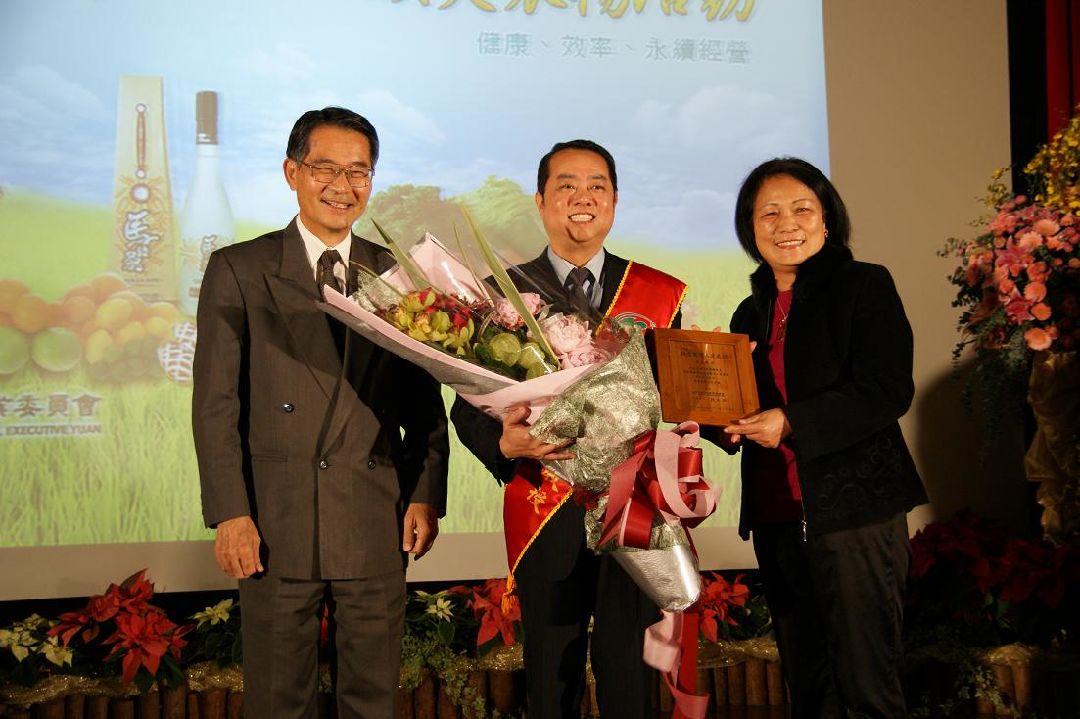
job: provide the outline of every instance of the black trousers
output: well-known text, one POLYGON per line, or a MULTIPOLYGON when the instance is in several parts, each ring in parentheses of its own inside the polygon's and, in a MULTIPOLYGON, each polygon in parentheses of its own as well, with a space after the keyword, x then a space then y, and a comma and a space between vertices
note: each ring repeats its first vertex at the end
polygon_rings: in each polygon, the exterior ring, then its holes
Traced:
POLYGON ((320 611, 325 596, 333 601, 335 657, 330 658, 335 675, 338 717, 354 719, 385 719, 396 715, 405 597, 405 580, 403 571, 368 578, 345 580, 300 580, 263 576, 239 581, 243 623, 244 717, 248 719, 315 719, 317 714, 318 658, 320 611))
POLYGON ((754 526, 753 539, 786 680, 791 694, 793 719, 872 717, 899 719, 907 715, 900 675, 903 656, 902 632, 902 600, 910 554, 905 514, 901 513, 881 523, 804 538, 801 522, 754 526))
MULTIPOLYGON (((557 526, 545 527, 523 559, 516 574, 524 629, 524 653, 529 719, 578 719, 585 686, 585 665, 589 642, 588 626, 592 616, 591 659, 596 685, 598 707, 602 717, 616 719, 643 719, 651 715, 653 671, 642 660, 644 629, 660 619, 659 611, 610 555, 596 556, 579 538, 573 551, 578 555, 568 576, 553 579, 543 568, 528 564, 543 561, 553 547, 535 546, 543 541, 560 545, 566 538, 544 533, 557 526)), ((575 531, 584 534, 579 522, 575 531)))

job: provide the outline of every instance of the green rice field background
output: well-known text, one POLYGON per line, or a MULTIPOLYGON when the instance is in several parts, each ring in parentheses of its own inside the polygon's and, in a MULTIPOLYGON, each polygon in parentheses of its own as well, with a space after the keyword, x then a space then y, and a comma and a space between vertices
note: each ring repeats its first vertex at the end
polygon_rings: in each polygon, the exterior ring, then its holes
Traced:
MULTIPOLYGON (((45 374, 30 364, 12 375, 0 375, 0 398, 7 398, 7 414, 0 417, 0 547, 194 540, 210 538, 200 519, 198 478, 190 428, 190 388, 175 384, 162 377, 123 384, 97 383, 80 365, 65 374, 45 374), (11 437, 3 429, 17 422, 10 415, 13 400, 26 395, 42 397, 58 393, 73 396, 82 392, 99 398, 92 421, 100 426, 101 434, 83 436, 11 437)), ((0 199, 0 279, 17 278, 46 300, 56 300, 68 289, 107 270, 112 220, 108 208, 79 205, 8 190, 0 199)), ((690 252, 661 249, 613 237, 608 246, 614 252, 661 269, 689 283, 686 317, 704 328, 726 324, 737 302, 747 293, 750 263, 735 250, 690 252)), ((453 437, 448 513, 441 526, 444 532, 498 531, 501 527, 501 488, 453 437)), ((737 461, 704 442, 706 477, 724 488, 719 508, 707 525, 735 525, 738 506, 737 461)), ((270 228, 237 222, 236 237, 252 238, 270 228)), ((448 408, 454 393, 443 388, 448 408)))

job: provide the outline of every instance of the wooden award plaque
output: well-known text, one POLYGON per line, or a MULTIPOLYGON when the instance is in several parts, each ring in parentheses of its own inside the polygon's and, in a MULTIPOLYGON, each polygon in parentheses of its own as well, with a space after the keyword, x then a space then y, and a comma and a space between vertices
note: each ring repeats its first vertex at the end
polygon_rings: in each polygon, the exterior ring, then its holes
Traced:
POLYGON ((760 409, 748 335, 702 331, 658 328, 650 332, 650 352, 654 360, 654 369, 660 396, 663 421, 675 423, 692 420, 704 425, 726 426, 738 419, 756 412, 760 409))

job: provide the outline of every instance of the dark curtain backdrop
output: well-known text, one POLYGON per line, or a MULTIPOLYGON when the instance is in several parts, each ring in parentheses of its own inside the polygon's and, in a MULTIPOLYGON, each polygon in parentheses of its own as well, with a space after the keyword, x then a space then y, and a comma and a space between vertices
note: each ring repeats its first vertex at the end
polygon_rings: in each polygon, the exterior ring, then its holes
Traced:
POLYGON ((1013 168, 1013 186, 1018 192, 1024 188, 1022 167, 1034 154, 1038 146, 1044 143, 1065 124, 1080 101, 1080 0, 1008 0, 1007 9, 1009 55, 1011 122, 1011 149, 1013 168))

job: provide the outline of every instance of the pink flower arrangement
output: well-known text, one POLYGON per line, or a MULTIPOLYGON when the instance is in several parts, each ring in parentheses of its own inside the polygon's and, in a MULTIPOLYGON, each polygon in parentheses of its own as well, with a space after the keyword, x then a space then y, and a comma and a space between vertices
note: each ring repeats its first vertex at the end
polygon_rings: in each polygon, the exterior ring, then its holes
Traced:
MULTIPOLYGON (((994 175, 985 204, 994 213, 980 222, 981 233, 973 238, 949 240, 940 255, 958 258, 959 264, 949 279, 959 289, 952 306, 961 308, 958 326, 961 336, 952 354, 957 364, 968 346, 973 350, 973 361, 965 383, 964 401, 970 411, 978 400, 984 433, 984 448, 997 433, 1002 417, 1010 417, 1024 401, 1033 353, 1077 350, 1080 346, 1080 224, 1079 209, 1042 200, 1033 203, 1026 195, 1013 196, 1000 180, 1005 170, 994 175)), ((1028 173, 1028 183, 1038 188, 1040 179, 1028 173)))
MULTIPOLYGON (((494 322, 505 329, 516 330, 524 326, 525 322, 509 300, 503 298, 499 298, 494 302, 493 317, 494 322)), ((544 305, 539 293, 521 293, 521 298, 524 302, 526 308, 534 317, 538 314, 544 305)))
POLYGON ((558 358, 563 369, 598 363, 610 358, 608 353, 596 346, 592 334, 586 321, 577 316, 555 313, 541 320, 540 327, 558 358))
POLYGON ((985 233, 969 241, 954 241, 949 248, 960 258, 960 265, 950 278, 960 289, 954 305, 964 308, 959 322, 963 337, 959 348, 972 343, 977 349, 1070 350, 1080 346, 1080 315, 1077 298, 1080 281, 1080 234, 1076 216, 1029 203, 1026 197, 1019 196, 1000 204, 985 233))

